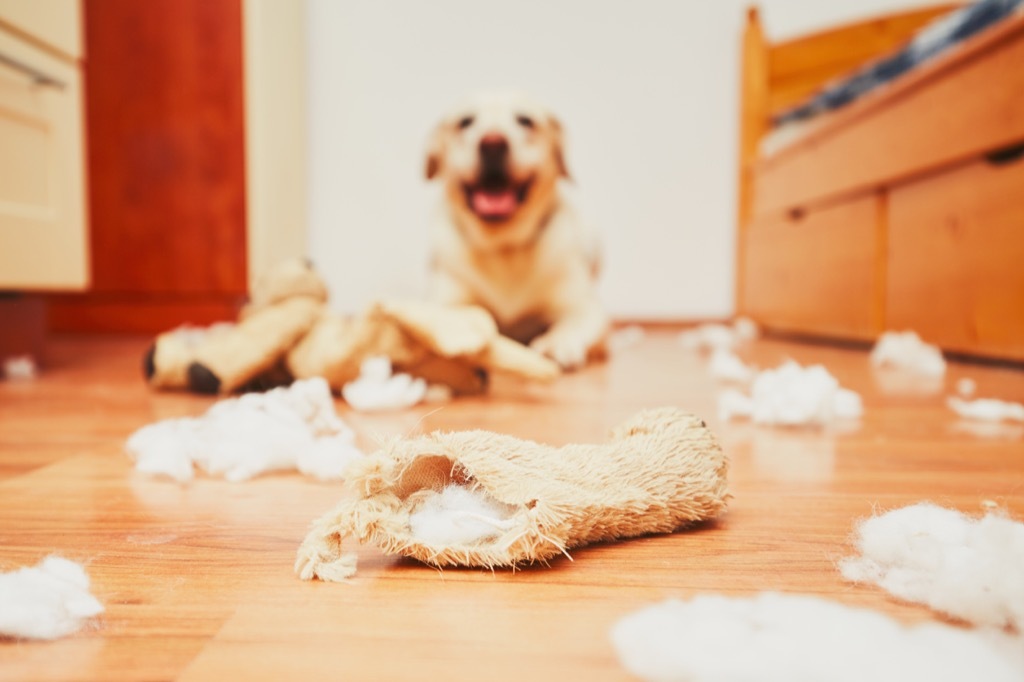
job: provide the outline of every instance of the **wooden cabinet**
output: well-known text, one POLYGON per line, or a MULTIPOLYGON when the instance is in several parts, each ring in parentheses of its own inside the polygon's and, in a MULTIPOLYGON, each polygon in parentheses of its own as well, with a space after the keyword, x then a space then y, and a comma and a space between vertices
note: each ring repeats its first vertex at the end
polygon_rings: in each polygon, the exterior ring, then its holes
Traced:
MULTIPOLYGON (((737 309, 767 329, 871 342, 884 330, 911 330, 947 351, 1024 362, 1024 68, 1024 15, 1015 15, 842 108, 812 120, 794 143, 760 161, 752 160, 757 137, 745 131, 737 257, 737 309)), ((744 102, 773 97, 748 85, 744 102)), ((746 62, 745 78, 758 70, 746 62)))
POLYGON ((886 305, 889 328, 915 330, 925 339, 940 339, 947 350, 1024 360, 1024 146, 1019 157, 1011 153, 997 162, 979 161, 895 188, 890 195, 890 226, 886 305))
POLYGON ((84 23, 86 50, 88 162, 92 285, 87 293, 50 299, 51 328, 61 331, 161 331, 185 322, 200 323, 233 318, 247 291, 242 22, 240 0, 84 0, 84 23))
POLYGON ((69 290, 84 289, 90 280, 85 205, 82 87, 79 59, 80 52, 78 3, 67 0, 54 0, 44 3, 29 3, 0 0, 0 189, 0 289, 69 290))
POLYGON ((252 279, 282 258, 305 255, 305 121, 304 2, 292 0, 84 0, 87 93, 86 97, 92 285, 85 294, 51 296, 49 300, 50 330, 158 333, 185 323, 202 324, 235 318, 252 279))

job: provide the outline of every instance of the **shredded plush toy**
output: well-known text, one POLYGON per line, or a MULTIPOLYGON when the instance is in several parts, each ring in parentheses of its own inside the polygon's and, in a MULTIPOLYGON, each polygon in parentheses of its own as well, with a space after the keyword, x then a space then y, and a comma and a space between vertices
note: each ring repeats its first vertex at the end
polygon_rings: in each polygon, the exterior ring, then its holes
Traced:
POLYGON ((385 553, 405 555, 435 566, 511 567, 546 560, 588 543, 632 537, 650 533, 667 533, 699 521, 714 518, 726 509, 728 461, 715 438, 701 419, 672 408, 642 411, 613 430, 608 444, 553 447, 485 431, 439 433, 393 442, 346 471, 351 497, 316 522, 297 553, 296 572, 304 579, 343 580, 355 574, 356 556, 343 550, 345 538, 377 544, 385 553))
POLYGON ((296 259, 283 262, 258 283, 237 324, 221 324, 206 328, 183 327, 160 335, 145 357, 144 370, 149 384, 157 388, 187 388, 196 392, 228 394, 248 388, 267 388, 310 377, 324 376, 336 392, 359 376, 363 361, 380 355, 390 360, 396 373, 406 373, 450 388, 454 394, 471 394, 485 391, 488 372, 503 372, 533 380, 549 381, 561 373, 557 364, 529 348, 500 335, 492 317, 478 306, 446 306, 425 302, 382 301, 374 304, 362 315, 349 318, 333 314, 327 309, 327 291, 320 277, 308 262, 296 259))

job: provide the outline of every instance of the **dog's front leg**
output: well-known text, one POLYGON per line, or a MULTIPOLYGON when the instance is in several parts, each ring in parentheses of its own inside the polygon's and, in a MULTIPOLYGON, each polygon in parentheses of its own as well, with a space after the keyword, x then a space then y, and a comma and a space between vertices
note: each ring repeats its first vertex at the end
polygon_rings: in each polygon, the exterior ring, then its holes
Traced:
POLYGON ((556 361, 564 369, 571 370, 583 366, 591 355, 600 350, 608 331, 608 319, 596 295, 592 294, 572 302, 570 306, 555 315, 555 321, 548 331, 533 340, 529 346, 556 361))
POLYGON ((458 279, 448 272, 443 270, 433 270, 430 275, 428 287, 428 300, 436 303, 448 305, 463 305, 472 304, 476 302, 468 288, 458 279))

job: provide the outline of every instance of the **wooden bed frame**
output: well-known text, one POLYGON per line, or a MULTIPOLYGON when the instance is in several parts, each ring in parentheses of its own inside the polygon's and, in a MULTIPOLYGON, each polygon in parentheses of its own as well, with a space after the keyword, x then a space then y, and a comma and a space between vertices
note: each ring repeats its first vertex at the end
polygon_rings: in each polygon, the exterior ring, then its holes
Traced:
POLYGON ((837 110, 815 118, 796 141, 765 157, 760 150, 774 114, 794 105, 840 74, 895 50, 924 25, 958 6, 946 4, 877 18, 774 44, 765 39, 757 9, 749 9, 742 47, 737 256, 737 310, 770 330, 837 339, 871 341, 887 329, 912 329, 948 351, 1024 362, 1024 67, 1024 16, 1019 14, 974 37, 889 84, 837 110))

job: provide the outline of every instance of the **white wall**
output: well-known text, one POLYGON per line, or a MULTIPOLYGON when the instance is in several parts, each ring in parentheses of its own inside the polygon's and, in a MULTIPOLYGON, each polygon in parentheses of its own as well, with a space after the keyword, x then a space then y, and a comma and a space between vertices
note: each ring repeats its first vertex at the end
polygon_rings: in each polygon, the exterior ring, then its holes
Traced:
MULTIPOLYGON (((514 3, 473 0, 309 0, 310 107, 310 254, 329 280, 334 308, 351 313, 382 295, 419 296, 425 284, 428 212, 438 193, 421 176, 426 137, 441 113, 472 89, 513 86, 533 92, 558 114, 568 131, 568 159, 581 211, 602 231, 607 252, 603 292, 608 309, 618 317, 688 319, 728 316, 732 311, 738 42, 746 3, 739 0, 519 0, 514 3)), ((910 0, 765 0, 761 5, 769 35, 781 37, 918 2, 910 0)))

